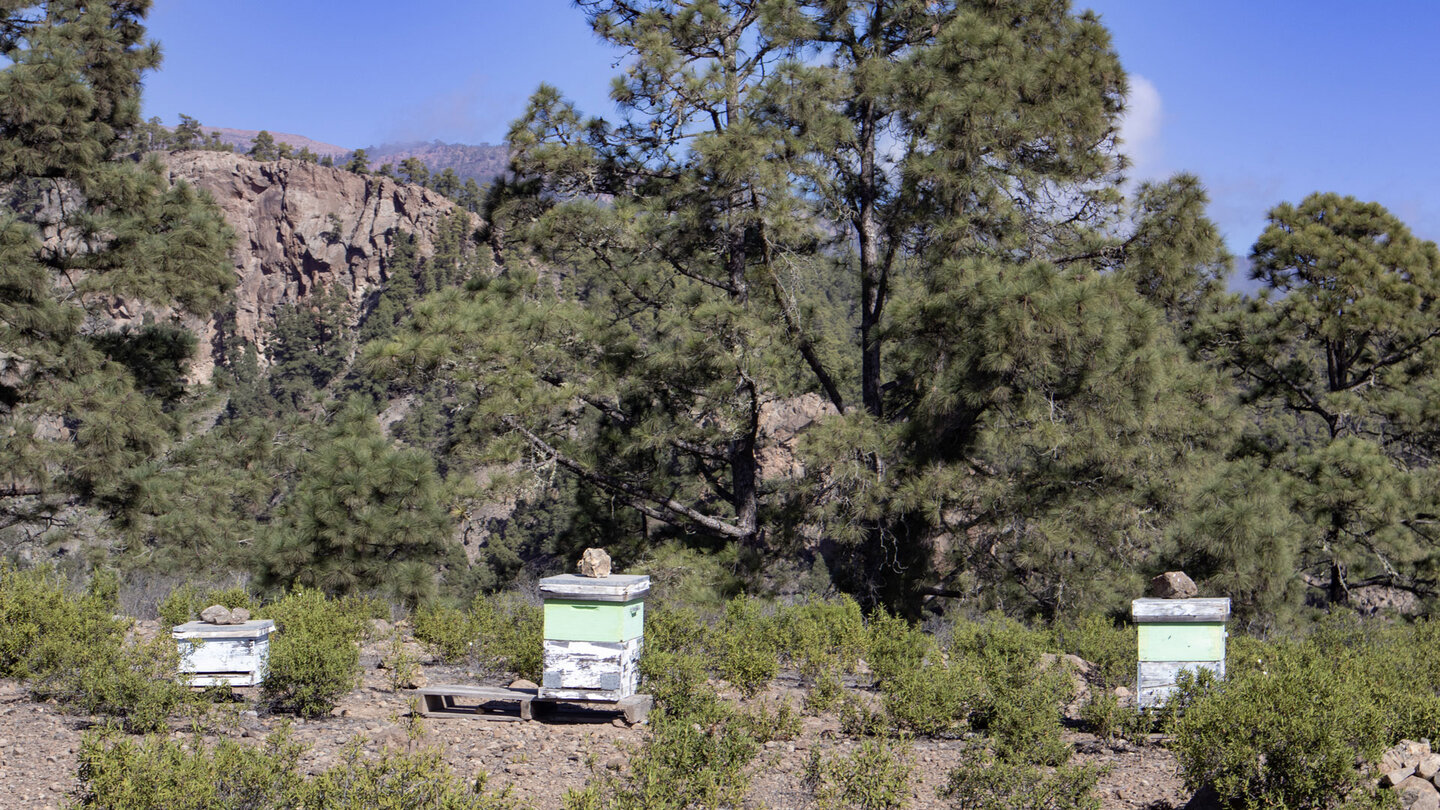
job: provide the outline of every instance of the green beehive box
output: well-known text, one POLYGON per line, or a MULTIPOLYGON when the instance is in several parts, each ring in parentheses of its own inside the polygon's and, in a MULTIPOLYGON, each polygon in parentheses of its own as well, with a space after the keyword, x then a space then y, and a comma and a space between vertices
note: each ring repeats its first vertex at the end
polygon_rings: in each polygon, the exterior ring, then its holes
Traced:
POLYGON ((649 577, 642 575, 613 575, 601 579, 565 575, 542 579, 539 584, 544 603, 543 656, 545 664, 538 696, 564 700, 618 701, 636 693, 639 675, 638 664, 643 643, 644 599, 649 589, 649 577))
POLYGON ((644 603, 638 599, 625 603, 593 602, 570 599, 547 599, 544 604, 544 638, 550 640, 578 641, 621 642, 641 637, 643 633, 644 603))
POLYGON ((1223 679, 1225 672, 1226 623, 1230 610, 1230 600, 1225 598, 1155 599, 1146 598, 1132 601, 1132 617, 1137 625, 1138 643, 1137 682, 1137 702, 1142 709, 1163 703, 1176 686, 1181 672, 1207 669, 1223 679))

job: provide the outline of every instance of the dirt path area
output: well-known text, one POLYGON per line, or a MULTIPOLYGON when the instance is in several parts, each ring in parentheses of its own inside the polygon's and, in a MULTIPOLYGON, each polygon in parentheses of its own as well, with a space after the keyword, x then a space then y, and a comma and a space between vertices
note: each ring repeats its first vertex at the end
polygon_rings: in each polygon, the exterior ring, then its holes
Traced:
MULTIPOLYGON (((301 767, 315 773, 337 763, 349 741, 360 738, 367 752, 377 752, 384 746, 437 747, 459 775, 470 779, 488 772, 491 786, 513 785, 515 795, 538 810, 559 808, 566 790, 582 787, 596 770, 625 771, 631 750, 644 743, 646 726, 628 727, 621 719, 503 721, 464 716, 424 718, 416 727, 410 715, 413 697, 390 689, 388 672, 377 668, 380 650, 367 647, 361 659, 365 667, 362 685, 343 698, 330 717, 308 721, 260 715, 242 705, 227 719, 212 722, 206 736, 260 741, 284 723, 291 723, 294 738, 308 747, 301 767)), ((67 805, 75 788, 76 755, 84 733, 100 719, 65 715, 56 706, 32 702, 23 685, 0 680, 0 807, 59 810, 67 805)), ((1110 766, 1097 791, 1104 810, 1181 807, 1189 800, 1179 777, 1176 760, 1160 741, 1141 747, 1103 745, 1090 734, 1069 733, 1077 762, 1095 762, 1110 766)), ((834 716, 804 717, 796 740, 769 743, 750 766, 750 785, 744 807, 773 810, 807 807, 811 800, 801 781, 811 751, 848 752, 858 743, 842 734, 834 716)), ((959 760, 960 740, 920 740, 913 743, 912 809, 948 808, 936 793, 959 760)), ((430 684, 476 682, 464 669, 430 664, 422 668, 430 684)), ((801 704, 803 692, 782 683, 757 699, 801 704)), ((171 724, 177 740, 191 733, 182 721, 171 724)))

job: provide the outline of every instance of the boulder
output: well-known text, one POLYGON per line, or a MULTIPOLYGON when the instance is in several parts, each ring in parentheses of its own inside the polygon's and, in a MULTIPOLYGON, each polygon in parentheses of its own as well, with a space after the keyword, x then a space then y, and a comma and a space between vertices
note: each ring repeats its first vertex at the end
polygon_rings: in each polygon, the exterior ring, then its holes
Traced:
POLYGON ((513 689, 536 690, 539 688, 537 684, 529 680, 521 678, 523 679, 517 679, 511 682, 508 688, 513 689))
POLYGON ((1421 778, 1433 780, 1437 773, 1440 773, 1440 754, 1431 753, 1423 758, 1417 765, 1415 771, 1421 778))
POLYGON ((1380 787, 1395 787, 1399 785, 1414 774, 1414 767, 1405 766, 1384 773, 1380 780, 1380 787))
POLYGON ((202 621, 213 624, 221 625, 233 623, 231 610, 219 604, 215 604, 208 607, 201 611, 200 616, 202 621))
POLYGON ((247 608, 235 608, 230 611, 231 617, 230 624, 243 624, 251 619, 251 615, 247 608))
POLYGON ((1198 590, 1195 584, 1185 573, 1178 571, 1161 573, 1149 582, 1149 593, 1151 597, 1166 599, 1183 599, 1197 596, 1198 590))
POLYGON ((1407 810, 1440 810, 1440 791, 1430 782, 1417 776, 1410 776, 1397 785, 1392 789, 1399 795, 1400 805, 1407 810))
POLYGON ((592 547, 585 550, 580 560, 579 569, 580 575, 585 577, 600 578, 608 577, 611 572, 611 558, 604 550, 592 547))

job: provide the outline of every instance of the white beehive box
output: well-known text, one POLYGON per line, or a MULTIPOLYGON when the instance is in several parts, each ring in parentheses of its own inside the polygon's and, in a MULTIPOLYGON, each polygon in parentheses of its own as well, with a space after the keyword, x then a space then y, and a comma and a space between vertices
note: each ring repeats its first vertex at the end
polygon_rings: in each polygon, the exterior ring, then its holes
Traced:
POLYGON ((619 701, 636 693, 639 677, 639 660, 643 644, 644 599, 649 589, 649 577, 644 575, 614 575, 602 578, 563 575, 542 579, 539 584, 544 603, 544 671, 538 697, 562 700, 619 701))
POLYGON ((1169 599, 1145 598, 1132 601, 1132 617, 1138 628, 1137 704, 1141 709, 1161 705, 1174 690, 1181 672, 1207 669, 1223 680, 1225 673, 1226 627, 1231 605, 1229 598, 1203 598, 1169 599))
POLYGON ((174 627, 172 633, 181 657, 180 672, 189 676, 188 681, 191 686, 259 686, 263 681, 267 670, 270 636, 276 629, 273 620, 254 620, 236 625, 217 625, 196 620, 174 627))

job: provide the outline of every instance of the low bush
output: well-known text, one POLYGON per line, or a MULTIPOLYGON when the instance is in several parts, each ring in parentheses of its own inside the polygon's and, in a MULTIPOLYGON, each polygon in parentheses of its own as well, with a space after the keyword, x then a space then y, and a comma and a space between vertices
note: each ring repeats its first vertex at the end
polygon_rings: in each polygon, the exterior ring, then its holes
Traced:
POLYGON ((445 606, 425 606, 415 611, 412 617, 415 640, 421 643, 429 654, 446 663, 455 663, 463 660, 470 655, 480 634, 479 621, 468 612, 445 606))
POLYGON ((937 651, 918 666, 900 671, 884 681, 883 702, 887 714, 896 728, 923 736, 941 735, 965 726, 970 715, 984 704, 984 685, 977 670, 963 659, 944 660, 937 651))
MULTIPOLYGON (((1374 762, 1385 748, 1397 741, 1395 721, 1368 678, 1365 651, 1314 641, 1242 645, 1243 664, 1233 667, 1226 681, 1184 678, 1175 703, 1184 706, 1174 721, 1172 747, 1181 765, 1188 788, 1212 787, 1226 803, 1247 807, 1325 808, 1373 798, 1373 781, 1362 776, 1356 765, 1357 756, 1374 762)), ((1434 707, 1435 696, 1412 692, 1409 700, 1434 707)))
POLYGON ((132 644, 125 639, 130 623, 113 617, 115 591, 113 577, 98 577, 87 594, 72 594, 54 571, 46 569, 21 571, 0 563, 0 675, 25 680, 38 699, 52 699, 73 711, 117 717, 128 731, 141 732, 160 730, 171 713, 190 700, 190 692, 177 681, 178 653, 168 637, 132 644))
POLYGON ((859 660, 865 655, 869 640, 863 614, 858 604, 847 595, 828 600, 812 599, 781 608, 775 616, 776 632, 780 649, 788 665, 797 670, 808 684, 837 669, 844 672, 854 672, 859 660))
POLYGON ((868 626, 866 659, 877 687, 884 689, 887 683, 922 666, 923 662, 937 651, 937 646, 933 638, 899 617, 887 613, 882 610, 872 615, 868 626))
POLYGON ((138 742, 95 733, 86 735, 80 748, 76 807, 97 810, 193 810, 300 807, 335 810, 508 810, 519 806, 508 791, 487 792, 484 779, 469 783, 455 775, 436 750, 408 753, 387 749, 374 758, 363 758, 358 742, 347 745, 339 763, 307 779, 297 766, 303 749, 283 728, 269 735, 262 746, 251 746, 225 739, 211 747, 198 738, 187 743, 156 736, 138 742))
POLYGON ((955 810, 1099 810, 1101 803, 1094 789, 1106 770, 1093 764, 1075 765, 1062 765, 1053 769, 1046 769, 1021 762, 1008 762, 979 747, 971 747, 963 753, 961 763, 949 773, 947 784, 940 792, 955 810))
POLYGON ((1108 617, 1100 614, 1088 614, 1058 621, 1053 630, 1058 652, 1073 654, 1096 666, 1103 688, 1109 690, 1117 686, 1134 684, 1138 651, 1137 631, 1133 625, 1118 625, 1108 617))
POLYGON ((303 748, 283 728, 269 735, 262 746, 249 746, 224 738, 212 748, 197 738, 188 745, 160 736, 134 741, 96 732, 84 736, 77 755, 79 788, 76 792, 76 807, 103 810, 204 810, 211 808, 264 808, 296 806, 300 799, 301 778, 297 766, 303 748))
POLYGON ((710 644, 720 676, 739 689, 749 698, 761 692, 779 672, 779 630, 774 616, 766 612, 763 603, 753 597, 738 597, 727 604, 722 619, 712 634, 710 644))
POLYGON ((277 633, 271 639, 267 673, 261 693, 273 710, 293 712, 305 717, 323 716, 332 709, 339 697, 355 687, 360 677, 359 643, 366 624, 364 613, 348 600, 333 600, 318 591, 300 588, 259 609, 260 616, 275 620, 277 633))
POLYGON ((908 743, 882 738, 863 739, 852 753, 829 756, 813 749, 805 769, 804 782, 820 810, 897 810, 908 805, 911 796, 910 779, 914 761, 908 743))
POLYGON ((957 625, 953 630, 949 653, 951 660, 962 660, 977 668, 983 684, 983 692, 971 717, 971 724, 993 736, 996 755, 1003 761, 1058 766, 1069 757, 1070 747, 1062 741, 1062 708, 1074 695, 1073 673, 1062 662, 1053 660, 1047 664, 1044 658, 1049 639, 1046 632, 1028 629, 1011 619, 992 617, 984 621, 957 625))
POLYGON ((697 722, 693 717, 662 712, 652 716, 652 732, 642 747, 631 757, 629 774, 623 779, 609 785, 604 806, 613 810, 681 810, 685 808, 739 806, 749 784, 745 768, 760 750, 760 745, 743 722, 728 714, 708 725, 697 722))
POLYGON ((540 681, 543 664, 543 610, 541 606, 527 601, 517 593, 504 593, 495 595, 475 597, 470 608, 470 615, 475 622, 476 634, 474 653, 480 666, 512 673, 535 682, 540 681))

